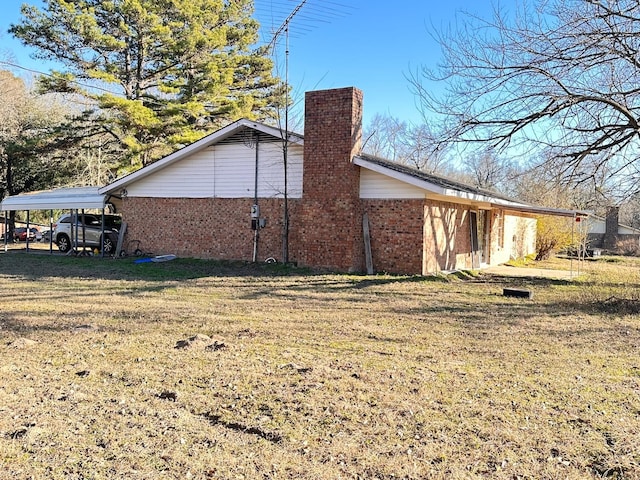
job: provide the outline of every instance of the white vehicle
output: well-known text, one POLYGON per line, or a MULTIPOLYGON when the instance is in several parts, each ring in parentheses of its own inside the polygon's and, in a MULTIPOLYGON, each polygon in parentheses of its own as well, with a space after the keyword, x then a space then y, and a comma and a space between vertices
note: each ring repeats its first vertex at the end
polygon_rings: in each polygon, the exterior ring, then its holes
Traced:
POLYGON ((102 215, 88 214, 78 214, 78 216, 69 214, 65 214, 60 217, 54 225, 53 234, 53 239, 61 252, 66 253, 74 247, 86 247, 97 248, 107 255, 111 255, 115 253, 118 236, 118 231, 121 224, 121 217, 113 215, 104 215, 104 230, 102 227, 102 215))

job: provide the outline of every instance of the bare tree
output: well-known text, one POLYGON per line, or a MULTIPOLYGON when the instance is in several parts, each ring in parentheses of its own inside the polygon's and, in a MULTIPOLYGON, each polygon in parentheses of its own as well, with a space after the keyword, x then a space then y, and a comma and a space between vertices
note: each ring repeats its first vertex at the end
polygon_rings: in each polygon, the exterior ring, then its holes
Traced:
POLYGON ((465 169, 471 177, 471 182, 478 187, 485 189, 500 189, 507 182, 510 171, 510 164, 504 157, 500 157, 492 148, 487 148, 480 152, 470 154, 464 158, 463 163, 465 169))
POLYGON ((635 228, 640 228, 640 198, 638 195, 634 195, 625 202, 620 207, 619 215, 620 223, 625 224, 631 226, 635 228))
POLYGON ((410 80, 425 113, 443 115, 446 128, 443 142, 477 142, 522 155, 531 155, 545 149, 545 159, 554 159, 556 169, 565 182, 591 182, 597 187, 603 173, 618 180, 619 195, 635 187, 640 176, 637 160, 640 141, 640 2, 636 0, 520 0, 514 12, 495 11, 491 20, 466 14, 453 30, 434 33, 443 51, 443 61, 437 69, 421 68, 412 74, 410 80), (444 95, 433 89, 431 82, 445 82, 447 89, 444 95))
POLYGON ((394 161, 402 161, 404 146, 406 142, 407 130, 407 124, 396 118, 380 114, 376 114, 373 118, 366 134, 364 148, 367 153, 394 161))
POLYGON ((28 88, 23 79, 8 71, 0 70, 0 144, 0 198, 49 186, 63 171, 59 161, 52 154, 53 137, 63 121, 64 111, 52 98, 35 94, 28 88))
POLYGON ((364 148, 365 152, 379 157, 405 164, 429 173, 445 173, 449 167, 446 151, 442 147, 435 129, 427 122, 416 126, 401 121, 397 118, 376 114, 373 118, 365 133, 365 141, 364 148))

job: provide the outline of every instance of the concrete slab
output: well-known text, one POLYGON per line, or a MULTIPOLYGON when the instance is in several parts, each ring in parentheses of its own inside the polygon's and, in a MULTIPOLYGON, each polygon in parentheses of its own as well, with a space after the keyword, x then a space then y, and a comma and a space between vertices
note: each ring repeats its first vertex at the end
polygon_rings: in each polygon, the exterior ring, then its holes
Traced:
POLYGON ((501 265, 499 266, 494 266, 482 269, 481 272, 501 276, 539 278, 547 278, 563 280, 571 280, 579 276, 578 271, 556 270, 538 268, 516 267, 505 265, 501 265))

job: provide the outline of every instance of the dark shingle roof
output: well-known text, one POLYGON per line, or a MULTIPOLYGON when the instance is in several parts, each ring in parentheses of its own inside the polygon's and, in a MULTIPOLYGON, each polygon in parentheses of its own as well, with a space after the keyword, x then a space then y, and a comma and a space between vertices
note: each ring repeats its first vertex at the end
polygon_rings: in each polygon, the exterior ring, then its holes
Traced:
POLYGON ((472 186, 446 177, 425 172, 412 167, 371 155, 367 154, 360 154, 358 157, 369 162, 383 167, 433 184, 443 188, 451 189, 476 195, 480 195, 522 204, 520 201, 493 191, 472 186))

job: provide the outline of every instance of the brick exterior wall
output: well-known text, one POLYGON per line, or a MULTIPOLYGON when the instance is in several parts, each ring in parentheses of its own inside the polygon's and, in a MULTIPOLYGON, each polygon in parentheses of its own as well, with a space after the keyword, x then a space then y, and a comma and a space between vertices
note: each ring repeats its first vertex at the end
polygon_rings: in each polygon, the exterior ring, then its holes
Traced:
POLYGON ((291 251, 301 265, 348 271, 362 271, 364 267, 364 252, 362 226, 362 210, 359 197, 360 169, 352 163, 352 158, 360 152, 362 136, 362 92, 357 89, 348 88, 309 92, 305 96, 304 170, 303 175, 303 200, 300 216, 292 220, 292 225, 296 221, 299 228, 298 234, 293 236, 297 244, 291 251))
MULTIPOLYGON (((254 233, 251 227, 250 209, 254 199, 212 199, 150 198, 126 198, 122 203, 121 211, 128 226, 124 245, 133 240, 140 240, 140 246, 143 251, 155 254, 175 254, 179 256, 214 259, 241 260, 250 261, 253 257, 254 233)), ((281 258, 282 246, 282 199, 260 199, 261 216, 267 220, 266 228, 259 230, 258 260, 263 261, 269 257, 281 258)), ((299 200, 289 200, 290 213, 294 217, 299 207, 299 200)))
POLYGON ((443 202, 428 202, 425 207, 424 224, 425 250, 423 268, 423 273, 431 273, 446 270, 472 268, 470 222, 468 208, 451 203, 443 202))
MULTIPOLYGON (((446 270, 472 268, 469 206, 453 203, 420 199, 360 199, 360 168, 352 163, 353 157, 360 153, 362 137, 362 91, 351 88, 307 92, 305 100, 304 170, 302 199, 290 200, 289 260, 300 265, 349 272, 365 271, 364 244, 362 220, 365 211, 369 218, 373 265, 375 271, 399 274, 426 274, 446 270)), ((179 256, 250 261, 253 257, 254 232, 251 228, 250 210, 254 198, 233 199, 125 198, 120 209, 129 226, 127 239, 140 240, 142 250, 156 254, 175 254, 179 256)), ((267 226, 259 232, 258 262, 270 257, 282 260, 282 224, 283 200, 260 198, 261 217, 267 220, 267 226)), ((496 223, 494 211, 489 218, 491 245, 487 251, 491 263, 512 250, 509 228, 512 218, 503 215, 502 247, 496 250, 493 246, 498 239, 494 230, 496 223)))
MULTIPOLYGON (((640 246, 640 235, 636 234, 619 234, 615 236, 615 242, 612 247, 611 244, 605 244, 606 234, 590 233, 587 236, 587 244, 589 248, 600 248, 611 252, 624 253, 625 248, 631 252, 634 246, 640 246)), ((609 242, 611 242, 612 238, 609 238, 609 242)))
POLYGON ((384 272, 400 274, 422 274, 424 235, 423 228, 424 200, 363 200, 362 204, 369 217, 370 235, 373 265, 376 272, 384 272))
POLYGON ((378 272, 385 272, 399 274, 427 274, 447 270, 472 268, 470 224, 468 208, 453 203, 419 200, 363 200, 362 204, 369 217, 372 253, 374 269, 378 272))

